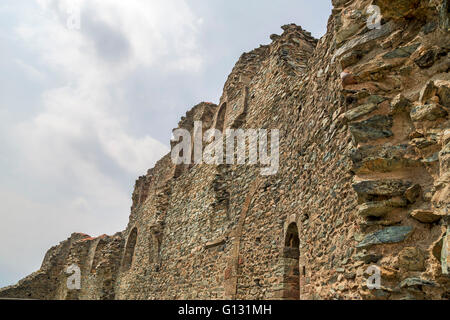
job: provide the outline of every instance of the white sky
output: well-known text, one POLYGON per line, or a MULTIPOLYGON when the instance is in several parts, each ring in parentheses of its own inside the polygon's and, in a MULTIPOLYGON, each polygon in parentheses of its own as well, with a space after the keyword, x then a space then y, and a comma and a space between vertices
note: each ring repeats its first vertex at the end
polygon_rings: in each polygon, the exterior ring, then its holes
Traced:
POLYGON ((125 229, 128 220, 132 189, 137 177, 144 174, 169 148, 170 133, 187 110, 201 101, 218 102, 225 80, 240 55, 270 41, 269 34, 282 32, 280 25, 295 22, 318 38, 325 33, 327 20, 331 11, 331 1, 289 0, 189 0, 126 0, 0 0, 0 287, 8 285, 39 269, 46 250, 69 237, 72 232, 83 232, 95 236, 114 233, 125 229), (79 31, 67 29, 69 3, 80 3, 81 23, 79 31))

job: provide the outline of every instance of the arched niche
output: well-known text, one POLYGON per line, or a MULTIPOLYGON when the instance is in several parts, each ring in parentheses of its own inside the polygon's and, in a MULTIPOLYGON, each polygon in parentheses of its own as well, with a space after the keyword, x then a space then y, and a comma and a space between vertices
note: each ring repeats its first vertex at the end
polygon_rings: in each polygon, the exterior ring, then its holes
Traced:
POLYGON ((122 265, 123 271, 127 271, 131 268, 133 261, 136 243, 137 241, 138 232, 137 228, 133 228, 128 238, 125 249, 122 265))
POLYGON ((100 261, 102 256, 102 251, 106 245, 106 241, 102 239, 98 242, 98 243, 96 247, 93 259, 90 270, 91 273, 95 273, 96 272, 96 268, 100 261))

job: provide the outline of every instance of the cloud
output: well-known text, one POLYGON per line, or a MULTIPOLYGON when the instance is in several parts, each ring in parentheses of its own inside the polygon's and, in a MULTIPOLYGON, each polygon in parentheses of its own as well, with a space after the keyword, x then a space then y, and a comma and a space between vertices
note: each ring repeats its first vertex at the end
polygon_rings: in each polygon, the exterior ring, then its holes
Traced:
MULTIPOLYGON (((162 70, 174 69, 194 71, 201 67, 201 59, 196 41, 197 27, 199 20, 190 10, 185 1, 177 0, 166 3, 156 2, 99 0, 95 1, 62 1, 40 0, 41 21, 34 25, 23 23, 15 30, 21 39, 36 52, 49 69, 57 70, 63 77, 63 86, 51 89, 42 94, 43 111, 29 121, 20 124, 14 133, 25 153, 34 154, 30 164, 47 175, 54 173, 54 169, 87 157, 78 151, 75 145, 94 138, 99 150, 123 169, 135 174, 146 169, 167 151, 167 147, 149 136, 135 138, 127 130, 127 111, 133 106, 128 106, 123 99, 119 84, 137 69, 151 66, 160 61, 167 61, 162 70), (68 8, 71 3, 80 3, 81 27, 79 31, 67 29, 68 8)), ((22 62, 21 67, 36 77, 46 77, 22 62)), ((26 159, 31 160, 29 154, 26 159)))
MULTIPOLYGON (((168 2, 116 1, 81 1, 82 24, 80 30, 68 30, 66 23, 68 1, 39 1, 39 13, 20 23, 14 30, 19 39, 33 55, 36 66, 16 57, 14 63, 29 80, 42 82, 57 73, 58 83, 40 93, 36 114, 8 126, 4 133, 7 146, 2 146, 0 161, 8 164, 9 173, 2 173, 10 179, 14 171, 28 185, 21 189, 19 182, 7 185, 0 183, 0 198, 2 202, 2 223, 0 239, 4 244, 11 241, 17 245, 2 246, 0 264, 3 272, 14 270, 15 256, 23 256, 24 267, 18 269, 30 271, 25 262, 30 260, 29 250, 38 246, 40 259, 50 243, 66 238, 72 231, 82 231, 96 235, 115 232, 125 228, 131 202, 131 186, 134 178, 143 174, 169 150, 167 145, 148 135, 135 135, 128 119, 133 107, 123 98, 124 90, 119 86, 141 68, 158 68, 161 73, 174 71, 197 72, 203 65, 196 41, 198 21, 184 1, 177 0, 168 2), (8 162, 14 154, 15 163, 8 162)), ((3 109, 2 114, 9 115, 11 111, 3 109)))
MULTIPOLYGON (((96 49, 97 57, 101 62, 114 63, 114 68, 120 70, 124 68, 147 67, 159 62, 163 59, 169 63, 165 67, 196 70, 201 67, 202 60, 197 39, 202 20, 194 15, 186 1, 182 0, 163 1, 117 0, 39 0, 46 22, 45 32, 43 36, 64 46, 70 48, 83 46, 83 57, 88 53, 90 58, 95 58, 92 49, 96 49), (67 21, 74 13, 69 9, 75 5, 79 6, 80 18, 80 32, 67 32, 67 21), (79 42, 84 39, 84 43, 79 42)), ((58 57, 54 62, 69 61, 61 56, 69 50, 54 49, 52 53, 56 53, 58 57)), ((70 69, 73 65, 70 59, 70 69)))

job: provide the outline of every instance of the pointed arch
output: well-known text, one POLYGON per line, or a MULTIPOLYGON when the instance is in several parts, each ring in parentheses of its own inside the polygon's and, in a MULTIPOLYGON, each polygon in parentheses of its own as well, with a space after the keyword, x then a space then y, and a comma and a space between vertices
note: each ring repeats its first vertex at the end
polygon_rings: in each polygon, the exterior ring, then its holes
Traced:
POLYGON ((297 224, 294 222, 289 225, 286 232, 284 242, 283 257, 284 267, 283 284, 283 288, 282 299, 287 300, 300 300, 300 267, 299 269, 300 261, 300 244, 298 228, 297 224))
POLYGON ((102 256, 102 251, 106 245, 107 244, 105 240, 104 239, 100 239, 96 246, 96 247, 90 270, 91 273, 95 273, 98 265, 101 260, 102 256))
POLYGON ((227 104, 225 101, 220 107, 217 115, 215 128, 221 132, 223 133, 225 124, 225 119, 227 104))
POLYGON ((123 260, 122 265, 122 267, 124 271, 128 271, 131 267, 133 263, 134 258, 135 248, 137 241, 138 231, 136 227, 131 231, 126 244, 123 260))

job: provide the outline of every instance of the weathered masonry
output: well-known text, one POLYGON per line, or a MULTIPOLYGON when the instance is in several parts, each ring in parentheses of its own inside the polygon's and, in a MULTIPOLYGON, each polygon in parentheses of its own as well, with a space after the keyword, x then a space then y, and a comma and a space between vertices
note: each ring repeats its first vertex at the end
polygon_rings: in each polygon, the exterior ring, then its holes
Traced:
POLYGON ((328 23, 328 32, 319 41, 295 24, 284 25, 282 35, 271 35, 272 42, 242 55, 225 84, 219 104, 201 103, 188 112, 178 125, 192 133, 195 121, 202 121, 205 131, 213 127, 223 132, 228 128, 280 129, 280 167, 278 175, 263 177, 258 166, 173 165, 168 154, 136 182, 129 223, 125 230, 114 235, 95 238, 77 233, 48 251, 40 269, 17 284, 0 290, 0 297, 54 299, 450 299, 449 273, 450 142, 449 7, 447 0, 333 0, 334 9, 328 23), (75 263, 81 268, 81 290, 67 290, 65 269, 75 263), (380 30, 366 27, 368 5, 379 5, 383 17, 380 30), (372 291, 366 286, 367 269, 374 265, 381 269, 381 288, 372 291))

